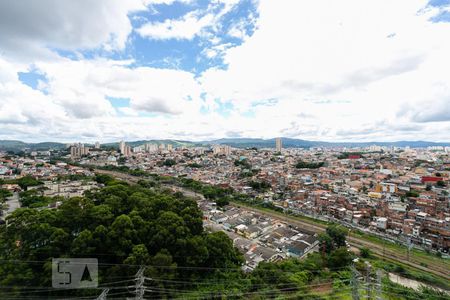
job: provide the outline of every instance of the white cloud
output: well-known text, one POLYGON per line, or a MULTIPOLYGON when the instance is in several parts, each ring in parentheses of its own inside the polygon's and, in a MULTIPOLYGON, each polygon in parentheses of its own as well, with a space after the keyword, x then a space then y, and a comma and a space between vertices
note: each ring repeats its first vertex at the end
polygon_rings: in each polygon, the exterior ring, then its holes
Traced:
POLYGON ((35 65, 48 77, 48 93, 76 117, 88 117, 113 115, 112 107, 106 97, 125 98, 130 99, 130 105, 133 110, 141 111, 174 114, 178 114, 195 110, 198 106, 198 101, 201 90, 194 78, 193 74, 183 71, 142 67, 131 68, 121 62, 104 60, 86 61, 73 61, 67 60, 66 62, 50 63, 40 63, 35 65))
POLYGON ((123 49, 132 27, 128 17, 129 13, 147 9, 142 0, 98 0, 94 1, 84 0, 73 1, 55 0, 43 0, 39 1, 27 0, 20 1, 0 1, 0 40, 1 50, 7 57, 15 57, 18 61, 31 60, 37 57, 41 58, 54 59, 58 57, 50 49, 54 48, 68 50, 90 49, 100 47, 107 49, 123 49))
POLYGON ((212 1, 206 10, 197 10, 189 12, 179 19, 167 19, 162 22, 148 22, 136 30, 142 37, 159 40, 172 39, 180 39, 190 40, 197 36, 206 34, 205 30, 211 30, 215 33, 220 25, 220 21, 223 16, 230 12, 239 1, 237 0, 222 1, 212 1), (218 12, 215 11, 219 8, 218 12))
POLYGON ((186 39, 190 40, 200 33, 203 28, 210 25, 213 18, 213 14, 208 14, 204 16, 199 18, 195 13, 189 13, 181 19, 176 20, 168 19, 163 22, 156 23, 148 23, 136 30, 141 36, 154 39, 186 39))
MULTIPOLYGON (((450 23, 431 23, 429 19, 439 11, 426 6, 428 1, 322 1, 313 1, 262 1, 259 10, 260 16, 255 33, 240 46, 226 49, 224 57, 227 69, 208 69, 200 79, 202 86, 212 98, 231 102, 237 111, 244 112, 253 109, 257 120, 263 118, 270 126, 261 125, 260 134, 276 136, 291 127, 289 123, 294 122, 305 128, 317 127, 315 135, 309 136, 316 139, 346 139, 344 132, 366 127, 366 134, 354 138, 360 139, 383 138, 389 130, 390 138, 400 137, 403 133, 394 127, 376 126, 381 121, 394 123, 398 117, 397 113, 406 103, 420 110, 424 107, 450 106, 449 98, 437 92, 436 85, 450 86, 444 79, 450 76, 450 62, 448 58, 450 43, 446 37, 450 35, 450 23), (266 110, 261 107, 255 109, 254 104, 268 100, 279 102, 266 110), (292 112, 312 114, 316 117, 308 119, 296 119, 292 112), (370 127, 378 136, 368 134, 370 127)), ((415 119, 404 119, 399 121, 412 123, 429 119, 424 112, 415 119)), ((435 128, 423 128, 424 132, 432 133, 428 137, 435 136, 435 128)), ((440 114, 438 120, 449 122, 447 115, 440 114)))

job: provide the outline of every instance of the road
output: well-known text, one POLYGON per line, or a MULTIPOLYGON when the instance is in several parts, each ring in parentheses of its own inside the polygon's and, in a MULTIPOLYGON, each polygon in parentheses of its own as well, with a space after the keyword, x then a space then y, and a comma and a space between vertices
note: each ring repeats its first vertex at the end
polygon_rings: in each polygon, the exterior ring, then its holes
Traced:
POLYGON ((6 202, 6 203, 8 207, 6 211, 4 211, 4 213, 0 218, 5 219, 6 219, 6 217, 18 208, 20 208, 19 196, 18 193, 14 193, 12 197, 8 198, 8 199, 6 202))
MULTIPOLYGON (((428 272, 446 279, 450 281, 450 270, 447 263, 436 261, 432 261, 422 257, 411 255, 409 261, 407 259, 406 249, 404 253, 389 249, 377 243, 371 242, 361 238, 352 236, 348 236, 347 239, 351 246, 358 248, 368 247, 373 254, 389 261, 398 262, 423 271, 428 272)), ((307 221, 301 220, 292 216, 285 215, 281 213, 273 212, 235 203, 231 203, 231 205, 245 207, 245 209, 279 219, 293 225, 318 233, 324 232, 326 228, 326 225, 319 224, 312 221, 307 221)), ((113 171, 95 170, 95 172, 110 175, 130 183, 136 183, 143 178, 127 174, 113 171)), ((196 197, 204 199, 203 195, 191 191, 177 186, 165 185, 167 187, 182 192, 187 196, 192 197, 196 197)))

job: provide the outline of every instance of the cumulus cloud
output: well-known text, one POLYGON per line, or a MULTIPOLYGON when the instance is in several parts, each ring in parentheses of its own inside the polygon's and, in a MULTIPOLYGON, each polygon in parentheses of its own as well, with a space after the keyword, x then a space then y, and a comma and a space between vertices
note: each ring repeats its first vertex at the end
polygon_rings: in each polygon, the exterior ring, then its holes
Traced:
MULTIPOLYGON (((370 2, 352 1, 337 2, 320 0, 316 1, 262 1, 259 8, 258 30, 244 44, 226 50, 224 57, 227 68, 212 68, 204 72, 200 80, 204 89, 213 97, 232 103, 236 110, 243 112, 253 109, 255 103, 274 99, 277 105, 271 107, 267 117, 276 128, 279 114, 288 119, 292 118, 291 110, 315 115, 315 119, 301 120, 304 129, 320 123, 315 133, 317 138, 331 139, 360 130, 364 123, 369 130, 360 133, 358 138, 365 139, 384 136, 369 136, 370 128, 375 128, 380 120, 393 123, 398 116, 398 112, 407 104, 422 111, 401 122, 423 122, 433 120, 448 121, 446 110, 434 109, 444 103, 449 107, 448 99, 436 93, 436 86, 450 86, 443 79, 449 76, 450 64, 446 53, 450 53, 450 45, 444 37, 450 35, 450 23, 432 23, 431 18, 440 11, 427 5, 427 1, 374 1, 370 2), (428 105, 430 111, 421 109, 424 105, 428 105)), ((299 132, 298 138, 311 130, 292 130, 288 133, 299 132)), ((392 132, 400 134, 399 130, 391 127, 392 132)), ((255 115, 264 116, 264 112, 258 111, 255 115)), ((389 128, 384 128, 378 132, 386 132, 389 128)))
POLYGON ((57 57, 50 49, 76 50, 102 47, 106 49, 123 49, 132 28, 128 15, 133 12, 146 9, 145 3, 141 0, 124 1, 120 0, 98 0, 94 1, 84 0, 75 1, 45 0, 40 1, 25 0, 21 1, 0 1, 0 39, 1 51, 9 57, 15 57, 20 60, 36 58, 35 57, 53 59, 57 57))

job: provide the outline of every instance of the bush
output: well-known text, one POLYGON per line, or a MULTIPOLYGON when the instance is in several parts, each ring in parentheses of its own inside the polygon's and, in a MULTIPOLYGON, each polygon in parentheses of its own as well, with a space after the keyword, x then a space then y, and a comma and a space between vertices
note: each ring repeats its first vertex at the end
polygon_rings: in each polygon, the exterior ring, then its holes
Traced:
POLYGON ((370 258, 371 256, 371 252, 369 248, 364 247, 360 249, 360 253, 361 257, 366 258, 370 258))

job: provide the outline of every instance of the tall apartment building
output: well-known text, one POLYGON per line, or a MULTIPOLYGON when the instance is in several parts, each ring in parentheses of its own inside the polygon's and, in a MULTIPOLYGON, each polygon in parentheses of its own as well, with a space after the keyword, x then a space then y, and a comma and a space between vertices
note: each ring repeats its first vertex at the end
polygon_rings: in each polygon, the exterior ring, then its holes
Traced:
POLYGON ((76 144, 72 146, 71 146, 70 150, 71 156, 72 158, 81 157, 81 156, 89 154, 89 148, 84 146, 84 144, 78 143, 80 144, 76 144))
POLYGON ((119 150, 121 154, 124 154, 125 153, 125 149, 126 145, 124 141, 120 141, 119 144, 119 150))
POLYGON ((145 151, 148 152, 156 152, 158 150, 158 146, 155 144, 154 144, 149 143, 145 144, 145 151))
POLYGON ((95 149, 100 149, 100 144, 97 140, 97 142, 95 142, 95 147, 94 145, 95 149))
POLYGON ((229 156, 231 153, 231 147, 227 145, 215 145, 213 148, 213 152, 214 154, 223 155, 229 156))
POLYGON ((127 157, 132 155, 132 148, 129 146, 125 145, 123 155, 127 157))
POLYGON ((276 141, 276 150, 277 152, 281 152, 282 150, 282 142, 281 138, 276 138, 275 143, 276 141))

